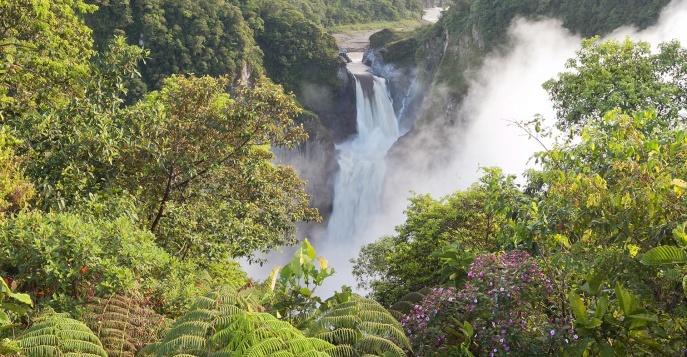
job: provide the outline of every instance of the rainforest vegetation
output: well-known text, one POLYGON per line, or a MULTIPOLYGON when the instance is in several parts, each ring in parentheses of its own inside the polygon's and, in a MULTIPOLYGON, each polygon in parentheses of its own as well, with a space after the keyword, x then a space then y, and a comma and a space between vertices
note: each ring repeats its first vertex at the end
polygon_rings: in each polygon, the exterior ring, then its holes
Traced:
MULTIPOLYGON (((419 16, 421 1, 280 1, 236 0, 164 1, 0 0, 0 311, 0 355, 37 356, 476 356, 499 355, 530 356, 684 356, 687 352, 687 134, 685 123, 687 88, 687 50, 674 40, 654 49, 646 42, 585 40, 567 70, 543 84, 556 110, 557 127, 564 133, 534 156, 541 168, 527 172, 523 185, 497 168, 484 168, 484 176, 469 188, 440 198, 420 194, 410 199, 404 223, 392 234, 365 246, 355 260, 354 275, 371 294, 364 298, 346 286, 330 297, 318 297, 314 291, 336 272, 307 240, 297 241, 295 223, 320 220, 294 168, 274 163, 271 147, 294 148, 308 138, 299 119, 299 79, 335 85, 337 47, 322 25, 419 16), (257 254, 283 245, 299 245, 290 262, 274 270, 268 281, 255 282, 242 271, 235 258, 259 261, 257 254)), ((511 6, 554 2, 455 1, 452 9, 469 11, 463 21, 494 21, 494 39, 514 15, 511 6), (498 17, 486 16, 487 2, 491 5, 498 17)), ((603 2, 594 6, 616 13, 609 21, 648 24, 664 2, 656 1, 629 17, 634 2, 603 2)), ((566 21, 602 33, 617 25, 559 5, 566 21)), ((404 44, 420 53, 433 32, 459 22, 452 11, 441 24, 417 32, 404 44)), ((554 136, 539 117, 518 125, 534 139, 554 136)))

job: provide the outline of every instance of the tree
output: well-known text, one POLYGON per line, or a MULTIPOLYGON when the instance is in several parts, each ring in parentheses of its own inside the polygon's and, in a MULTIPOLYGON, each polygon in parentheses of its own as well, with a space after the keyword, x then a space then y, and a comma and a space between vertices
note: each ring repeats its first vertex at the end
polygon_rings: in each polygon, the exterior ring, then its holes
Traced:
POLYGON ((455 242, 463 249, 488 252, 497 250, 503 245, 499 238, 499 232, 505 222, 505 215, 497 210, 490 198, 500 192, 490 186, 492 179, 499 182, 507 179, 499 170, 489 170, 480 183, 474 185, 465 191, 459 191, 438 200, 426 195, 420 195, 410 198, 410 204, 405 212, 407 221, 396 227, 397 235, 382 237, 376 242, 363 246, 358 258, 354 260, 353 274, 361 287, 371 289, 373 298, 387 307, 398 301, 406 294, 427 287, 439 285, 445 282, 440 270, 441 260, 434 252, 447 245, 455 242))
POLYGON ((270 2, 262 5, 260 16, 263 20, 263 30, 256 32, 256 40, 264 54, 264 65, 268 76, 275 82, 283 85, 286 90, 300 93, 300 88, 303 83, 315 82, 324 83, 330 86, 336 86, 338 82, 336 71, 338 64, 338 50, 334 38, 320 26, 304 17, 300 12, 293 9, 289 5, 270 2))
POLYGON ((34 192, 33 185, 24 177, 20 165, 21 161, 15 154, 13 146, 18 144, 14 138, 8 134, 5 127, 0 127, 0 221, 4 220, 6 212, 15 212, 26 207, 34 192))
POLYGON ((16 147, 17 154, 25 158, 25 174, 34 184, 38 193, 35 206, 45 210, 64 209, 75 206, 86 197, 108 189, 109 185, 120 172, 117 161, 124 143, 123 130, 117 126, 116 119, 126 93, 125 79, 137 76, 136 63, 145 54, 140 48, 126 45, 123 38, 118 37, 111 42, 108 50, 93 57, 89 62, 89 78, 84 80, 78 93, 63 92, 59 99, 44 108, 38 108, 30 112, 7 114, 5 122, 22 144, 16 147))
MULTIPOLYGON (((214 76, 227 75, 234 77, 240 76, 243 71, 257 75, 261 74, 261 59, 262 55, 253 38, 253 33, 243 18, 241 10, 230 1, 209 0, 191 1, 144 0, 130 3, 132 22, 113 23, 110 32, 124 31, 131 42, 150 50, 150 57, 140 67, 144 81, 150 89, 159 89, 164 78, 172 74, 189 73, 214 76)), ((92 22, 112 22, 110 12, 96 13, 92 22)))
POLYGON ((0 5, 0 16, 3 20, 0 24, 0 121, 10 116, 23 115, 27 112, 46 108, 65 103, 82 92, 83 80, 89 76, 89 60, 93 53, 90 31, 80 19, 81 14, 93 11, 95 7, 87 5, 81 0, 49 0, 40 2, 25 0, 1 0, 0 5))
POLYGON ((306 138, 303 127, 294 125, 292 118, 299 110, 293 98, 284 94, 280 88, 264 80, 259 80, 251 86, 238 85, 231 95, 226 93, 230 80, 226 78, 172 76, 166 80, 162 89, 146 96, 143 101, 127 109, 121 124, 129 146, 119 162, 124 172, 114 183, 136 193, 149 229, 157 235, 158 244, 174 255, 183 258, 204 256, 204 260, 226 253, 232 256, 251 256, 255 250, 267 250, 276 246, 296 243, 294 222, 320 219, 316 210, 308 207, 308 198, 303 189, 304 184, 291 167, 273 164, 270 145, 292 147, 306 138))
POLYGON ((558 74, 558 79, 552 79, 543 84, 554 104, 557 118, 557 126, 561 129, 579 132, 587 123, 617 107, 627 114, 639 110, 655 109, 657 120, 664 125, 673 125, 680 120, 679 115, 680 110, 687 108, 687 50, 680 47, 680 42, 674 41, 660 44, 658 54, 652 54, 649 43, 641 41, 635 43, 628 38, 621 42, 612 40, 599 43, 597 37, 583 41, 581 50, 577 51, 577 58, 568 60, 566 67, 571 71, 558 74))

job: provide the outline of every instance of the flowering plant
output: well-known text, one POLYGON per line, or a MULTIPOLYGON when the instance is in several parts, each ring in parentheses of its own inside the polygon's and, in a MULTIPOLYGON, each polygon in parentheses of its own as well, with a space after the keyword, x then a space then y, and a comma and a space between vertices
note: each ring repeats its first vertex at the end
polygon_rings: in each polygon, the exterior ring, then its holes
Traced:
POLYGON ((468 280, 460 292, 447 289, 435 289, 401 321, 411 340, 415 351, 421 353, 431 351, 431 355, 439 355, 461 342, 460 335, 450 332, 460 325, 459 321, 467 321, 474 329, 473 342, 469 348, 475 355, 488 356, 513 355, 548 355, 560 351, 562 347, 575 341, 575 335, 569 320, 558 316, 549 298, 553 291, 552 283, 543 273, 537 262, 524 251, 513 251, 500 254, 488 254, 478 255, 468 269, 468 280))
POLYGON ((459 314, 461 309, 459 295, 454 289, 434 288, 429 294, 425 295, 421 303, 413 307, 408 314, 403 317, 401 322, 414 350, 417 355, 450 355, 446 347, 455 345, 457 341, 457 336, 446 331, 446 327, 455 325, 456 321, 453 317, 459 314))
POLYGON ((525 251, 512 251, 507 253, 482 255, 478 256, 470 267, 468 274, 468 280, 460 297, 467 302, 462 318, 471 322, 475 328, 475 340, 479 348, 479 354, 491 356, 511 354, 518 355, 549 355, 574 339, 572 327, 566 318, 557 318, 556 311, 552 310, 553 303, 549 299, 553 291, 552 283, 543 273, 537 262, 525 251))

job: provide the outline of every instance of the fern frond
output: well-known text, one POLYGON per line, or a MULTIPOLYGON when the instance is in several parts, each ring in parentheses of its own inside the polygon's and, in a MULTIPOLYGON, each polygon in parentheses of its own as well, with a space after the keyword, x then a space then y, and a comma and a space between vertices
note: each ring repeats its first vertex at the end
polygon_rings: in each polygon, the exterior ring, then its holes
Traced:
POLYGON ((326 356, 326 351, 335 349, 334 345, 316 338, 307 338, 297 329, 288 323, 280 320, 268 313, 246 311, 232 304, 249 305, 250 297, 243 296, 244 292, 229 291, 224 293, 220 292, 212 292, 200 298, 195 302, 191 311, 177 320, 159 343, 151 344, 141 351, 141 355, 172 356, 178 357, 182 355, 199 357, 270 356, 297 356, 301 355, 326 356))
POLYGON ((292 353, 287 351, 278 351, 276 352, 271 354, 267 357, 292 357, 296 356, 292 353))
POLYGON ((156 356, 175 356, 180 353, 196 355, 197 352, 201 352, 207 350, 207 339, 203 337, 188 335, 182 335, 178 337, 170 340, 166 338, 157 351, 156 356))
POLYGON ((319 319, 318 324, 324 326, 331 328, 355 328, 362 320, 358 316, 354 315, 346 315, 342 316, 324 316, 319 319))
POLYGON ((426 287, 422 289, 417 292, 423 296, 423 297, 427 295, 432 293, 433 292, 433 288, 429 287, 426 287))
POLYGON ((80 322, 67 317, 68 315, 55 313, 50 309, 36 319, 38 322, 27 330, 19 337, 18 344, 24 354, 29 357, 51 357, 55 356, 86 357, 107 357, 106 351, 103 348, 101 343, 97 337, 87 326, 80 322))
POLYGON ((657 265, 680 264, 687 263, 687 251, 674 246, 659 246, 650 250, 643 255, 641 259, 641 263, 648 265, 657 265))
POLYGON ((389 312, 396 320, 400 322, 406 314, 402 313, 401 311, 389 309, 389 312))
POLYGON ((296 356, 303 357, 327 357, 329 356, 327 353, 313 350, 314 351, 309 351, 302 354, 296 356))
POLYGON ((410 349, 410 342, 403 330, 402 327, 397 326, 394 324, 386 324, 374 322, 367 321, 360 324, 360 330, 364 332, 367 335, 372 335, 383 338, 388 339, 395 342, 405 348, 410 349))
POLYGON ((353 357, 357 355, 355 351, 351 346, 347 344, 342 344, 344 345, 338 345, 333 349, 328 350, 326 351, 329 356, 336 357, 353 357))
MULTIPOLYGON (((338 346, 346 345, 353 349, 353 354, 358 355, 364 353, 378 353, 377 350, 394 355, 399 351, 403 352, 402 348, 410 349, 410 343, 403 331, 402 325, 393 315, 376 301, 356 296, 350 301, 332 307, 316 316, 310 324, 308 334, 338 346)), ((340 353, 346 349, 334 353, 340 353)))
POLYGON ((396 345, 387 339, 375 336, 367 335, 359 340, 354 347, 357 352, 368 354, 398 357, 405 357, 406 355, 404 351, 396 345))
POLYGON ((242 353, 241 355, 249 357, 253 357, 266 356, 270 354, 278 352, 287 350, 287 346, 282 339, 275 337, 268 338, 263 339, 253 344, 242 353))
POLYGON ((230 350, 225 350, 227 351, 218 351, 212 352, 208 354, 208 357, 232 357, 234 356, 234 352, 230 350))
POLYGON ((359 316, 361 320, 370 322, 374 322, 392 325, 401 328, 402 325, 386 310, 378 311, 365 310, 359 312, 358 316, 359 316))
POLYGON ((333 331, 325 332, 315 335, 314 337, 324 340, 335 345, 350 344, 348 345, 355 343, 361 336, 360 332, 355 329, 347 328, 340 328, 333 331))

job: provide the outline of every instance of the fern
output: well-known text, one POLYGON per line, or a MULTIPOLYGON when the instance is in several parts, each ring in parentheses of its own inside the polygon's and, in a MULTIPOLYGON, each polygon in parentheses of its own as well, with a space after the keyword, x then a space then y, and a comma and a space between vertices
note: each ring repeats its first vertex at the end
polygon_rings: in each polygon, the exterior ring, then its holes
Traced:
POLYGON ((86 306, 87 312, 84 317, 85 323, 96 333, 110 357, 134 357, 139 350, 152 341, 159 339, 163 330, 167 327, 167 320, 148 307, 148 301, 132 295, 116 294, 106 298, 92 298, 86 306))
POLYGON ((368 354, 382 356, 405 356, 403 349, 411 350, 410 343, 403 331, 402 325, 393 315, 377 302, 354 295, 351 301, 346 302, 336 305, 314 317, 307 334, 339 346, 349 346, 338 351, 344 355, 361 355, 368 354), (352 350, 354 354, 348 354, 352 350))
POLYGON ((346 356, 335 346, 323 340, 308 337, 287 322, 279 320, 268 313, 247 311, 237 306, 246 307, 258 312, 261 308, 253 302, 251 295, 225 289, 219 292, 213 292, 199 298, 193 306, 191 311, 176 321, 160 342, 150 344, 141 350, 141 355, 161 357, 166 356, 185 357, 196 356, 220 357, 249 356, 330 356, 329 352, 337 356, 346 356))
POLYGON ((650 265, 680 264, 687 263, 687 253, 686 251, 673 246, 659 246, 650 250, 643 255, 641 260, 643 264, 650 265))
POLYGON ((388 356, 401 357, 405 357, 406 353, 394 343, 387 339, 375 336, 370 335, 366 335, 361 339, 357 343, 357 349, 365 352, 369 354, 374 354, 378 356, 388 356))
POLYGON ((402 318, 410 312, 414 307, 422 302, 424 296, 431 292, 431 289, 424 288, 417 292, 412 292, 405 295, 397 302, 390 307, 389 311, 396 320, 400 322, 402 318))
POLYGON ((107 357, 107 354, 97 336, 84 324, 76 320, 70 318, 65 314, 57 314, 53 310, 49 310, 34 320, 36 323, 27 330, 19 337, 18 342, 23 354, 29 357, 56 357, 60 356, 79 357, 107 357))

